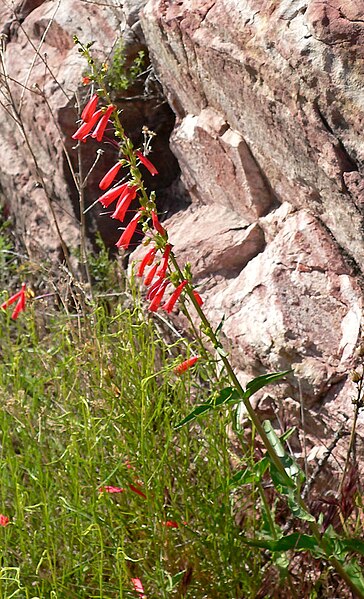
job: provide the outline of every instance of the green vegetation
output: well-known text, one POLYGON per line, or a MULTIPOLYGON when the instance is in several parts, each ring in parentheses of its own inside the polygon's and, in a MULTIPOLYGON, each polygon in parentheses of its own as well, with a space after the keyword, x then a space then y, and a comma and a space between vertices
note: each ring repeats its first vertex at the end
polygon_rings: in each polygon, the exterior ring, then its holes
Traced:
POLYGON ((9 525, 0 528, 1 548, 0 597, 79 597, 137 597, 130 578, 141 578, 148 597, 253 597, 260 582, 261 563, 256 549, 249 548, 239 540, 240 530, 231 514, 236 501, 253 531, 255 515, 250 494, 248 511, 243 499, 227 486, 231 475, 226 427, 229 418, 219 411, 210 419, 206 428, 174 430, 174 425, 190 411, 192 398, 206 399, 210 391, 203 371, 195 385, 189 371, 178 378, 172 367, 191 351, 185 339, 166 343, 166 336, 144 314, 135 295, 125 292, 118 298, 101 298, 87 315, 57 311, 46 300, 34 301, 15 323, 6 311, 0 315, 1 359, 0 364, 1 414, 1 473, 0 512, 10 518, 9 525), (120 493, 99 492, 108 486, 124 488, 120 493))
POLYGON ((125 46, 123 39, 121 37, 114 49, 111 62, 106 72, 106 82, 112 90, 116 91, 128 90, 136 81, 143 71, 145 63, 145 53, 143 50, 139 51, 132 61, 126 59, 125 46))

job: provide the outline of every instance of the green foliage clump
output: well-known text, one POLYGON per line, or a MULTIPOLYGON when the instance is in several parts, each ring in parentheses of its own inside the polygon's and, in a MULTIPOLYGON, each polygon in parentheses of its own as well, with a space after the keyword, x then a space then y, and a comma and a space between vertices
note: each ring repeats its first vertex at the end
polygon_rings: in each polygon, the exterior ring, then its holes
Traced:
POLYGON ((111 62, 107 69, 105 79, 108 86, 115 91, 124 91, 130 88, 137 80, 143 72, 145 64, 145 52, 141 49, 133 60, 130 66, 127 65, 127 61, 124 42, 121 37, 115 48, 111 62))

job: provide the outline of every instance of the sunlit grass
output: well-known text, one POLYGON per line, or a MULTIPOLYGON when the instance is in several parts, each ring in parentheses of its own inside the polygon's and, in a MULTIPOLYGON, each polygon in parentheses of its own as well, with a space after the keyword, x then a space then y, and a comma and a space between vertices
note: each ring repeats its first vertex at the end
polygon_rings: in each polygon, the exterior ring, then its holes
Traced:
MULTIPOLYGON (((0 314, 1 356, 0 365, 1 429, 1 512, 10 518, 9 525, 0 529, 1 555, 0 597, 85 597, 138 597, 130 582, 132 577, 141 578, 147 597, 178 597, 215 598, 254 597, 260 582, 260 561, 255 552, 242 544, 233 511, 233 495, 227 484, 231 474, 226 427, 230 418, 220 411, 210 417, 202 429, 199 424, 175 431, 174 425, 190 411, 192 398, 205 401, 211 391, 204 363, 196 365, 197 378, 189 371, 179 378, 173 371, 176 361, 184 359, 194 351, 184 339, 170 340, 145 316, 137 301, 131 309, 118 302, 105 304, 100 300, 86 317, 54 311, 52 316, 44 316, 44 307, 37 306, 14 324, 5 313, 0 314), (120 493, 100 492, 100 488, 109 486, 124 488, 120 493)), ((244 524, 253 527, 254 511, 249 496, 249 514, 244 524)), ((241 497, 240 508, 244 513, 244 501, 241 497)))

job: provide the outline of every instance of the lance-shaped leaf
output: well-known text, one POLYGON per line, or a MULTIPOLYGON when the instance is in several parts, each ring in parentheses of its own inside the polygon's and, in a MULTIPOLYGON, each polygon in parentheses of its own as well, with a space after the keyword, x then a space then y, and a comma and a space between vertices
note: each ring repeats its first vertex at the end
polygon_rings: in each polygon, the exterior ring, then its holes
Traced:
POLYGON ((254 394, 262 388, 283 378, 288 374, 292 372, 292 370, 288 370, 281 372, 268 374, 257 377, 248 383, 245 390, 244 397, 248 399, 254 394))
POLYGON ((235 473, 233 477, 229 479, 228 484, 230 487, 234 487, 246 484, 250 484, 260 482, 264 474, 269 466, 269 461, 267 457, 264 457, 253 465, 246 468, 235 473))
MULTIPOLYGON (((292 484, 288 484, 290 488, 299 486, 305 481, 305 476, 298 464, 291 455, 288 454, 285 450, 281 440, 275 432, 271 423, 268 419, 263 422, 263 427, 272 446, 276 454, 280 460, 288 477, 292 484)), ((278 478, 278 483, 284 486, 284 479, 281 475, 282 481, 279 478, 279 473, 275 473, 278 478)), ((284 493, 283 488, 280 492, 284 493)), ((288 489, 285 493, 288 494, 288 489)))
POLYGON ((231 387, 226 387, 219 392, 218 395, 212 398, 206 402, 195 407, 190 413, 190 414, 177 424, 174 428, 179 428, 190 422, 195 419, 200 415, 206 412, 214 409, 226 403, 239 401, 241 397, 237 390, 231 387))

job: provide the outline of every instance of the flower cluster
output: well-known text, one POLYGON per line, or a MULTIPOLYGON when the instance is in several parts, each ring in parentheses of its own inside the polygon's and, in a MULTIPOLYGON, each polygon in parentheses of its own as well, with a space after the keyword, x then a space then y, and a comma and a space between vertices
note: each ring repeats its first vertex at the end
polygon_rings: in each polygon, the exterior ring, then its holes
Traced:
POLYGON ((25 310, 26 302, 26 285, 27 284, 23 283, 20 291, 13 295, 7 300, 0 305, 1 309, 5 310, 11 305, 16 302, 16 304, 11 317, 14 320, 16 320, 21 312, 25 310))
POLYGON ((93 94, 89 101, 83 109, 81 116, 82 123, 76 132, 72 135, 72 139, 84 142, 85 143, 93 128, 94 130, 90 136, 100 142, 102 141, 103 137, 111 115, 117 108, 111 104, 105 108, 96 109, 98 104, 99 99, 98 94, 93 94))
MULTIPOLYGON (((139 199, 141 205, 127 225, 116 243, 116 247, 127 250, 139 225, 143 222, 142 231, 148 231, 147 244, 153 243, 153 247, 149 248, 140 264, 137 275, 144 278, 144 283, 148 289, 147 298, 149 302, 149 311, 156 312, 160 307, 170 314, 185 288, 190 282, 186 279, 177 282, 168 299, 165 300, 167 289, 172 282, 171 277, 167 274, 172 246, 168 241, 168 233, 160 222, 155 208, 154 199, 148 198, 142 183, 138 169, 141 164, 154 176, 158 174, 157 169, 145 155, 139 150, 134 150, 131 143, 117 126, 119 122, 116 107, 111 104, 98 109, 99 97, 95 92, 91 97, 82 112, 81 117, 82 123, 72 137, 84 143, 89 135, 98 141, 102 141, 106 127, 110 120, 116 125, 118 136, 122 141, 119 148, 121 157, 104 176, 98 186, 104 193, 97 199, 105 208, 109 208, 112 203, 116 202, 110 217, 123 223, 134 199, 139 199), (123 166, 129 166, 131 174, 130 181, 117 180, 123 166), (161 258, 158 257, 158 252, 162 252, 161 258)), ((197 292, 193 291, 196 302, 201 306, 202 300, 197 292)))

